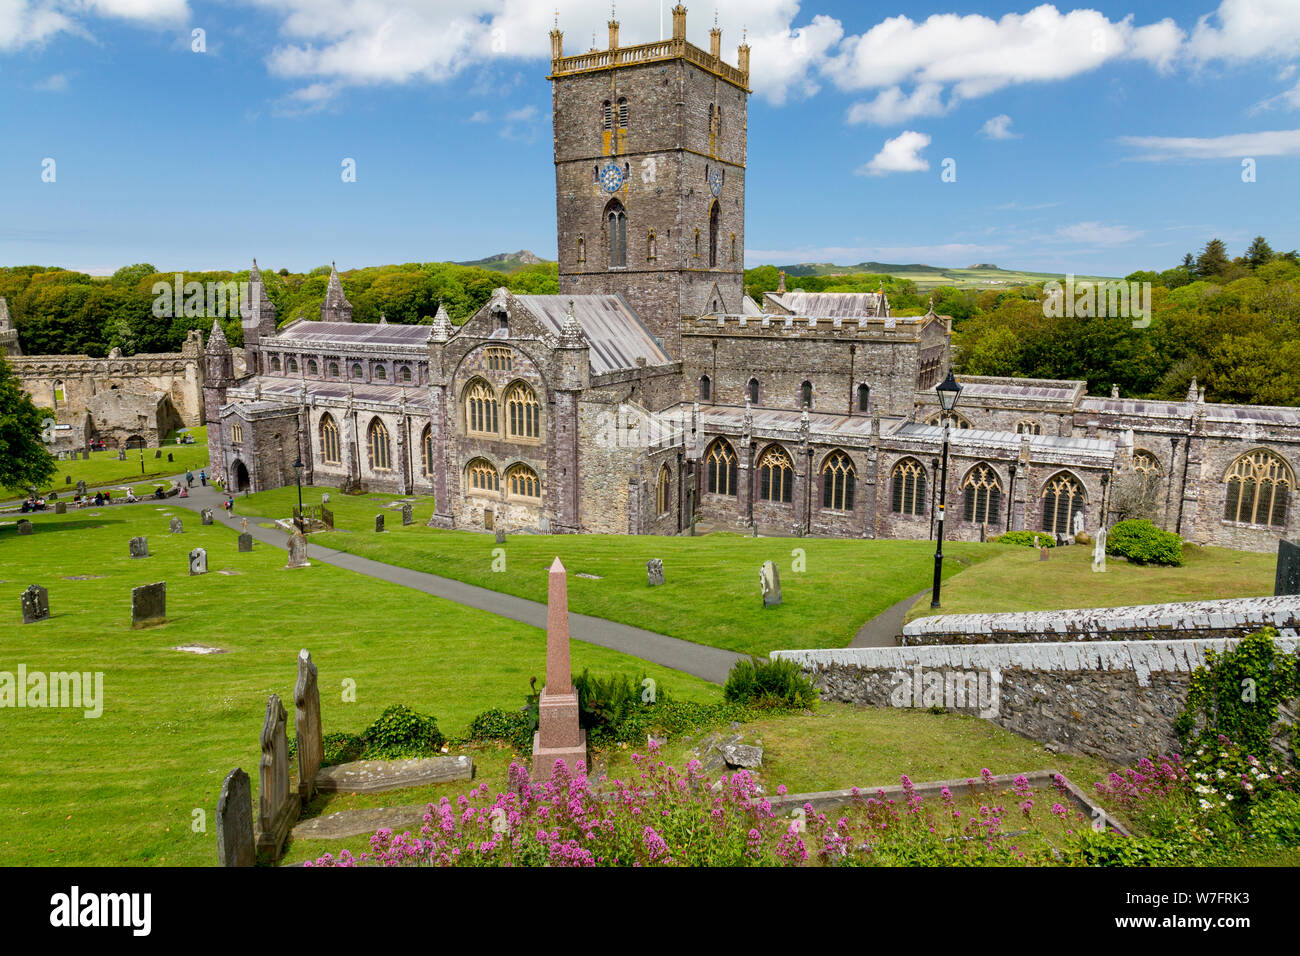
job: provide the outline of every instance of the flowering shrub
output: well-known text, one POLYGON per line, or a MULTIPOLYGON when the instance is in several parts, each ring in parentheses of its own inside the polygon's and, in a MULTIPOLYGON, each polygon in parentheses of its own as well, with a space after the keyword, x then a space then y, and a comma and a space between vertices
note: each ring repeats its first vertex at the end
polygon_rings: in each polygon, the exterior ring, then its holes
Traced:
POLYGON ((1200 809, 1209 814, 1227 811, 1240 821, 1250 814, 1251 806, 1279 792, 1292 789, 1300 782, 1300 775, 1267 755, 1262 760, 1220 734, 1215 741, 1202 743, 1195 752, 1189 764, 1193 793, 1200 809))

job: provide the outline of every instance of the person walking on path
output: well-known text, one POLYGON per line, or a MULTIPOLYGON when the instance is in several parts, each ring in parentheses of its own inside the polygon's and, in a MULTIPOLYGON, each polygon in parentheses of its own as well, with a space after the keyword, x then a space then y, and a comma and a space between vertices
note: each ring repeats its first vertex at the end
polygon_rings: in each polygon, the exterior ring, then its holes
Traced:
POLYGON ((186 475, 187 487, 192 488, 194 476, 192 471, 187 471, 186 475))
POLYGON ((206 470, 200 470, 200 479, 201 483, 205 488, 207 485, 207 475, 206 470))
POLYGON ((225 502, 224 503, 224 507, 227 512, 233 515, 233 496, 227 493, 225 502))

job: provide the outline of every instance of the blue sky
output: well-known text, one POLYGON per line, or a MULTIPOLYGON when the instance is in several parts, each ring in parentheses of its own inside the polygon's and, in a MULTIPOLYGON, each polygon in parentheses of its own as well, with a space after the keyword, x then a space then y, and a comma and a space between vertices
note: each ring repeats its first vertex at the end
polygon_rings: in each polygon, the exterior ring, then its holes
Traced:
MULTIPOLYGON (((466 259, 523 248, 554 258, 554 190, 546 58, 555 4, 528 0, 0 0, 0 265, 49 264, 102 273, 139 260, 170 269, 243 268, 254 255, 263 266, 301 270, 334 260, 343 268, 394 262, 466 259), (356 160, 356 182, 342 182, 343 160, 356 160)), ((718 0, 724 55, 732 63, 744 28, 752 48, 746 263, 885 260, 959 266, 988 261, 1010 268, 1122 275, 1139 268, 1167 268, 1218 235, 1235 255, 1258 233, 1283 250, 1300 245, 1300 0, 1190 0, 1136 4, 842 3, 825 0, 718 0), (955 181, 943 182, 944 159, 955 161, 955 181), (1254 159, 1254 182, 1242 181, 1246 158, 1254 159)), ((605 44, 608 3, 560 0, 566 54, 605 44)), ((624 45, 658 39, 660 2, 621 2, 617 9, 624 45)), ((706 49, 715 5, 695 4, 688 15, 688 37, 706 49)))

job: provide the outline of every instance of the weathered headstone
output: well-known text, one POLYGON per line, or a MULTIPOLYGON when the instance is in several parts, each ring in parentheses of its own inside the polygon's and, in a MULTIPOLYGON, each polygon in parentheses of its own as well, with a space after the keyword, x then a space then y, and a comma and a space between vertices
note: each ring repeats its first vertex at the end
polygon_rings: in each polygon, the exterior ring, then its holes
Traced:
POLYGON ((59 496, 56 491, 50 491, 46 497, 50 501, 57 500, 59 496))
POLYGON ((402 505, 402 526, 410 526, 413 522, 413 506, 408 503, 402 505))
POLYGON ((502 529, 497 529, 495 533, 495 544, 506 544, 506 532, 502 529))
POLYGON ((152 584, 144 585, 132 589, 132 627, 137 629, 165 623, 166 595, 166 585, 164 581, 152 584))
POLYGON ((287 739, 287 714, 278 696, 273 694, 269 698, 260 740, 261 758, 259 768, 259 817, 256 844, 257 851, 266 854, 274 861, 280 859, 284 841, 301 808, 301 801, 296 797, 290 798, 289 787, 290 772, 287 739))
POLYGON ((774 563, 769 560, 764 563, 760 572, 760 585, 764 608, 781 605, 782 600, 778 569, 774 563))
POLYGON ((80 480, 76 483, 75 490, 76 494, 83 495, 87 494, 87 485, 84 480, 80 480))
POLYGON ((1075 513, 1072 520, 1071 533, 1076 535, 1083 530, 1084 522, 1084 518, 1083 513, 1080 511, 1075 513))
POLYGON ((647 562, 646 566, 648 579, 648 585, 652 587, 663 585, 665 582, 662 559, 652 559, 647 562))
POLYGON ((168 453, 167 457, 167 461, 170 462, 174 462, 173 453, 168 453))
POLYGON ((33 526, 30 520, 26 519, 19 519, 17 523, 17 533, 20 535, 28 535, 33 534, 33 526))
POLYGON ((223 867, 250 867, 255 864, 256 856, 254 844, 254 836, 250 778, 241 768, 235 768, 225 777, 217 803, 216 825, 219 865, 223 867))
POLYGON ((304 809, 314 796, 316 777, 323 759, 323 737, 317 669, 307 650, 303 648, 298 655, 298 671, 294 694, 296 713, 295 725, 297 751, 299 758, 299 793, 304 809))
POLYGON ((36 585, 31 585, 23 591, 20 599, 23 622, 25 624, 37 622, 49 618, 50 614, 47 589, 36 585))
POLYGON ((72 476, 70 475, 65 475, 65 485, 73 483, 72 482, 72 476))
POLYGON ((205 548, 196 548, 189 553, 189 571, 190 575, 197 575, 206 574, 208 570, 207 563, 207 553, 205 548))
POLYGON ((244 532, 238 536, 238 551, 242 553, 245 552, 251 552, 253 548, 253 540, 251 534, 244 532))
POLYGON ((300 531, 296 531, 289 537, 288 548, 288 559, 286 567, 292 569, 309 567, 310 563, 307 559, 307 543, 304 535, 300 531))
POLYGON ((183 525, 181 519, 176 517, 170 518, 169 527, 169 533, 175 534, 179 533, 183 533, 183 525))
POLYGON ((160 459, 162 454, 161 448, 155 450, 155 454, 154 459, 160 459))
POLYGON ((132 558, 142 558, 148 556, 148 549, 147 538, 143 537, 136 537, 129 540, 129 556, 132 558))
POLYGON ((1092 567, 1092 571, 1102 573, 1106 572, 1106 545, 1107 529, 1103 526, 1098 531, 1095 539, 1093 552, 1092 567))
POLYGON ((1050 550, 1048 546, 1042 546, 1040 549, 1040 561, 1045 561, 1049 560, 1050 554, 1050 550))
POLYGON ((82 450, 82 460, 90 460, 90 451, 88 448, 82 450))
POLYGON ((62 515, 67 513, 67 506, 66 502, 58 501, 55 507, 55 514, 62 515))
POLYGON ((574 770, 577 764, 587 760, 586 735, 579 725, 578 697, 572 686, 570 663, 570 641, 567 604, 567 583, 565 570, 557 556, 549 570, 546 682, 539 699, 539 729, 534 735, 532 774, 534 781, 550 780, 557 760, 564 760, 567 769, 574 770))
POLYGON ((214 520, 213 517, 213 512, 209 509, 203 509, 200 511, 201 525, 206 526, 212 525, 214 520))
POLYGON ((1279 543, 1275 583, 1275 595, 1291 595, 1300 594, 1300 544, 1283 539, 1279 543))
POLYGON ((375 516, 374 527, 375 532, 384 532, 385 528, 384 527, 385 520, 384 519, 384 515, 380 514, 375 516))
POLYGON ((241 531, 247 533, 249 528, 248 520, 246 516, 241 519, 241 531))
POLYGON ((122 461, 126 461, 126 450, 124 447, 120 447, 118 450, 117 460, 122 461))
POLYGON ((322 505, 327 504, 331 501, 330 495, 327 491, 326 493, 322 493, 321 499, 322 505))

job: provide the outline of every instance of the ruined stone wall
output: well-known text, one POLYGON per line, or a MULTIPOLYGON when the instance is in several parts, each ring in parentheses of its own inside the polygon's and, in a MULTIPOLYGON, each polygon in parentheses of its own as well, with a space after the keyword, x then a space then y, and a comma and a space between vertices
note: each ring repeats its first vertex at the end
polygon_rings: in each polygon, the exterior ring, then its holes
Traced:
MULTIPOLYGON (((771 657, 794 660, 809 674, 825 700, 869 706, 938 706, 979 716, 1058 751, 1092 755, 1120 763, 1180 749, 1173 725, 1184 706, 1191 671, 1204 664, 1206 650, 1222 651, 1236 642, 1220 640, 1092 642, 1088 643, 967 645, 792 651, 773 651, 771 657)), ((1285 637, 1274 642, 1284 652, 1296 654, 1300 640, 1285 637)))

